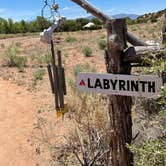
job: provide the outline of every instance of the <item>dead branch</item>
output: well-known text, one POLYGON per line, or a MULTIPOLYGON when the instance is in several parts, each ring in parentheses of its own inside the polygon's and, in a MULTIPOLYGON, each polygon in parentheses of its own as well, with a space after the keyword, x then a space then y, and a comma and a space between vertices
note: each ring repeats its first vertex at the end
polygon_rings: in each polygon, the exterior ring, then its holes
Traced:
POLYGON ((124 55, 125 53, 124 58, 124 62, 135 63, 141 63, 146 60, 144 59, 147 58, 145 59, 150 58, 159 58, 164 57, 165 50, 160 48, 159 46, 140 46, 136 47, 129 47, 126 51, 125 49, 124 55))

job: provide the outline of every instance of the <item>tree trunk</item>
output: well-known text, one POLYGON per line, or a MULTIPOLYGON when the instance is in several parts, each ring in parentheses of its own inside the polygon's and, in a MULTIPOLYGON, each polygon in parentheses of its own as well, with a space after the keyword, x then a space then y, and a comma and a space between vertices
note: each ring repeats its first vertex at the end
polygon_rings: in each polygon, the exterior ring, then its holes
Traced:
MULTIPOLYGON (((111 133, 110 152, 108 162, 108 166, 132 166, 133 164, 133 156, 131 152, 126 148, 126 143, 130 144, 132 139, 132 121, 131 116, 132 98, 130 97, 122 96, 118 96, 112 95, 111 97, 110 95, 109 105, 110 127, 111 133)), ((127 47, 126 41, 126 37, 127 31, 126 26, 125 19, 115 19, 117 20, 112 20, 107 23, 108 39, 108 49, 106 58, 107 64, 107 70, 109 73, 120 74, 130 74, 131 70, 131 66, 129 63, 125 63, 123 60, 123 56, 124 56, 123 50, 127 47)))

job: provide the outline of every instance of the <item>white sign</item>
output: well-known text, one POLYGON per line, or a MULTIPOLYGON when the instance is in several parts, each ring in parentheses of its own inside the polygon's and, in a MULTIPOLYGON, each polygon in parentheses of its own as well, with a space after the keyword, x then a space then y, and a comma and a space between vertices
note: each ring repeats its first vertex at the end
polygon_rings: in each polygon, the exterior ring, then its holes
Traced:
POLYGON ((152 98, 156 98, 160 94, 162 83, 162 79, 159 77, 155 75, 143 75, 139 76, 131 75, 108 74, 104 74, 86 73, 80 73, 77 78, 77 87, 80 91, 85 92, 90 92, 106 94, 111 95, 133 96, 152 98))

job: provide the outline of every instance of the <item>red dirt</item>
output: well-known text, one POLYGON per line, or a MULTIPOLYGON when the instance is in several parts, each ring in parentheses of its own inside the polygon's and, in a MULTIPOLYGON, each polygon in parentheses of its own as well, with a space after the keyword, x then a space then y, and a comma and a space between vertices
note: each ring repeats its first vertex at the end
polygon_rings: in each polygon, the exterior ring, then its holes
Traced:
POLYGON ((0 103, 0 134, 1 132, 0 141, 0 165, 7 166, 32 166, 36 164, 34 164, 35 156, 33 150, 33 148, 28 140, 30 140, 30 134, 33 128, 33 123, 35 120, 35 109, 33 105, 32 94, 31 94, 22 87, 20 87, 7 81, 3 80, 0 77, 0 94, 1 98, 0 103))

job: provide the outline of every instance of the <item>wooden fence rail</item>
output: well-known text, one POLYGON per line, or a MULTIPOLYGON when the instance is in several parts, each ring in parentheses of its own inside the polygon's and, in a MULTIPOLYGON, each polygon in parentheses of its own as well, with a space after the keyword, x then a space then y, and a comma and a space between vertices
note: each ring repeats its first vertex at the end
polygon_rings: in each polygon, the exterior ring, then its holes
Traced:
MULTIPOLYGON (((106 23, 111 20, 113 19, 113 18, 105 14, 91 4, 89 2, 85 0, 70 0, 72 1, 79 5, 81 7, 85 9, 85 10, 93 15, 105 23, 106 23)), ((127 32, 126 34, 127 38, 127 41, 133 45, 136 46, 146 46, 149 45, 144 42, 138 39, 133 35, 131 33, 127 32)))
MULTIPOLYGON (((147 55, 151 55, 162 56, 163 50, 158 46, 148 46, 148 44, 138 39, 133 35, 127 31, 125 19, 114 19, 105 14, 99 10, 91 4, 86 0, 71 0, 90 13, 105 23, 107 28, 107 49, 105 57, 106 62, 106 66, 107 72, 115 74, 125 74, 130 75, 132 66, 131 63, 138 63, 140 66, 144 59, 147 55), (127 47, 127 41, 133 45, 138 47, 127 47)), ((110 151, 108 155, 108 161, 107 166, 133 166, 133 156, 131 152, 126 148, 126 143, 130 144, 132 140, 132 120, 131 115, 132 101, 131 97, 124 96, 120 96, 111 95, 109 98, 109 104, 110 130, 110 151)), ((166 31, 166 21, 165 22, 165 29, 163 26, 163 35, 166 31)), ((164 36, 162 40, 166 39, 164 36)), ((166 17, 165 15, 165 21, 166 17)))

